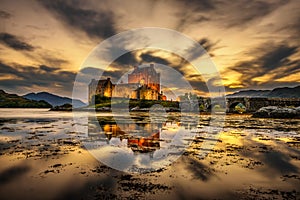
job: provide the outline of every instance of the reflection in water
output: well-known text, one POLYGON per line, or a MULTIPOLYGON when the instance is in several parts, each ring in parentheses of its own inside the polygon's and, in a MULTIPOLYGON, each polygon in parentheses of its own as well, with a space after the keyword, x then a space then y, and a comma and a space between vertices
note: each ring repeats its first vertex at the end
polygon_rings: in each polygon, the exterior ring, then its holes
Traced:
MULTIPOLYGON (((70 113, 66 112, 50 112, 44 109, 0 109, 0 187, 1 199, 41 199, 46 196, 52 199, 60 199, 68 194, 72 194, 71 199, 85 199, 89 196, 108 199, 120 197, 122 199, 145 196, 150 199, 202 199, 300 199, 300 119, 271 119, 253 118, 249 115, 227 115, 225 125, 213 150, 203 159, 199 159, 198 155, 203 151, 205 141, 214 142, 215 138, 210 137, 209 131, 214 132, 215 128, 211 126, 211 115, 201 115, 199 122, 187 117, 183 121, 178 113, 171 113, 163 119, 159 116, 150 117, 144 113, 135 113, 117 123, 110 113, 96 113, 97 118, 90 117, 90 130, 88 138, 83 132, 73 130, 74 122, 70 113), (151 174, 127 174, 113 170, 103 164, 110 166, 119 165, 118 169, 127 169, 152 167, 156 169, 162 165, 166 166, 174 154, 179 153, 180 146, 186 142, 189 135, 187 130, 196 131, 195 137, 184 155, 169 167, 151 174), (128 146, 129 138, 151 138, 158 142, 159 147, 152 147, 155 151, 135 151, 133 147, 128 146), (88 145, 88 150, 93 149, 92 154, 100 157, 102 163, 97 162, 83 146, 81 141, 88 145), (151 122, 157 125, 150 126, 151 122), (17 187, 19 192, 14 192, 17 187), (180 133, 175 137, 176 132, 180 133)), ((146 143, 141 144, 147 147, 146 143)))
POLYGON ((160 147, 159 141, 160 137, 160 131, 161 131, 158 125, 161 125, 159 124, 155 124, 156 128, 154 129, 152 123, 149 127, 150 124, 146 124, 144 128, 148 127, 148 131, 151 130, 154 132, 149 134, 143 134, 148 132, 142 132, 141 136, 126 134, 131 130, 135 130, 135 129, 137 125, 133 124, 122 124, 118 125, 114 124, 100 124, 100 125, 103 130, 105 135, 106 135, 109 145, 109 141, 113 138, 119 138, 119 139, 121 143, 123 139, 127 140, 127 146, 133 150, 135 152, 140 152, 145 153, 154 151, 160 147))
POLYGON ((155 133, 149 137, 146 138, 142 137, 141 138, 135 137, 128 139, 128 147, 129 147, 135 152, 150 152, 154 151, 160 147, 159 141, 159 137, 160 133, 158 132, 159 133, 155 133))
POLYGON ((116 116, 97 116, 97 118, 90 116, 88 126, 89 124, 88 137, 84 139, 84 144, 98 160, 112 167, 120 170, 140 172, 141 169, 149 171, 156 170, 164 166, 169 164, 177 159, 191 143, 197 127, 198 121, 192 115, 189 117, 183 117, 179 114, 166 117, 159 115, 151 115, 148 113, 133 113, 126 117, 122 116, 121 120, 116 116))
POLYGON ((102 139, 106 139, 107 144, 112 144, 116 142, 116 138, 120 142, 125 141, 127 142, 127 146, 131 148, 134 152, 142 152, 144 153, 151 152, 160 147, 159 142, 160 138, 160 134, 162 127, 166 126, 166 123, 151 123, 146 120, 140 119, 140 121, 136 123, 126 122, 121 123, 117 124, 113 117, 102 117, 100 116, 93 122, 90 117, 89 126, 89 138, 93 138, 94 141, 100 138, 102 139))

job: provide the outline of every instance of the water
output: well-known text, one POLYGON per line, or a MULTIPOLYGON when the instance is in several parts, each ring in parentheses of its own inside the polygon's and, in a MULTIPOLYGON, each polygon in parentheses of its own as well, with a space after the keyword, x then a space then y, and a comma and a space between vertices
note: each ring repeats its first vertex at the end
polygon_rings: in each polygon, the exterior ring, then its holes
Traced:
POLYGON ((110 113, 58 112, 53 112, 46 109, 0 109, 0 160, 2 164, 0 168, 0 191, 6 198, 21 197, 21 196, 38 198, 48 194, 49 199, 74 192, 74 189, 56 190, 60 188, 69 188, 75 178, 79 189, 93 187, 98 188, 87 192, 91 197, 109 195, 125 198, 134 194, 138 196, 144 193, 138 189, 144 184, 148 184, 146 192, 149 198, 171 198, 175 199, 181 196, 185 198, 263 198, 299 198, 300 171, 300 119, 269 119, 253 118, 249 115, 227 115, 222 123, 211 123, 216 116, 206 115, 183 117, 178 113, 169 113, 165 115, 150 116, 146 113, 132 113, 128 116, 121 116, 113 117, 110 113), (129 172, 131 179, 119 171, 115 171, 109 167, 119 170, 129 172), (74 116, 82 116, 86 120, 76 121, 72 120, 74 116), (11 191, 19 184, 19 194, 11 191), (26 182, 30 182, 33 192, 26 187, 26 182), (115 188, 108 193, 107 187, 115 188), (138 174, 142 172, 149 172, 145 174, 138 174))

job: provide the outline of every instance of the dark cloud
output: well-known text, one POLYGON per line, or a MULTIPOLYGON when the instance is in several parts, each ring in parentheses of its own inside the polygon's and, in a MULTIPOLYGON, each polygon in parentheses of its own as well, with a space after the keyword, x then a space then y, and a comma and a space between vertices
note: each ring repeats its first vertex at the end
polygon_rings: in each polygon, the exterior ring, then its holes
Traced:
POLYGON ((83 31, 90 36, 98 38, 98 37, 105 38, 109 37, 115 34, 116 32, 114 25, 114 17, 112 12, 108 10, 98 10, 96 11, 89 9, 79 7, 86 2, 85 1, 69 0, 71 1, 57 0, 44 0, 39 2, 52 12, 53 12, 66 24, 72 27, 83 31))
POLYGON ((21 40, 21 39, 14 35, 7 33, 2 33, 4 32, 0 33, 0 43, 4 44, 6 46, 18 51, 22 51, 23 55, 27 57, 40 63, 47 63, 48 65, 55 66, 61 66, 70 62, 66 60, 53 55, 52 55, 51 51, 39 48, 34 47, 31 45, 21 40), (31 52, 35 50, 41 50, 39 51, 35 51, 35 53, 34 54, 31 52))
POLYGON ((0 61, 0 74, 2 75, 9 74, 13 74, 17 73, 17 70, 8 65, 7 65, 4 63, 0 61))
POLYGON ((70 64, 68 63, 70 62, 64 59, 55 57, 51 55, 43 53, 42 52, 39 56, 40 59, 38 60, 42 60, 40 61, 45 62, 52 66, 61 66, 66 64, 70 64))
POLYGON ((208 90, 206 82, 205 82, 200 79, 198 80, 190 80, 188 81, 193 88, 195 90, 203 92, 207 92, 206 93, 210 91, 208 90))
POLYGON ((111 78, 114 83, 115 83, 120 80, 123 75, 125 75, 129 70, 130 72, 130 68, 123 68, 123 71, 122 69, 118 70, 110 71, 104 71, 103 74, 103 78, 111 78))
POLYGON ((124 74, 131 70, 132 66, 137 65, 139 65, 147 63, 156 63, 166 65, 171 65, 170 61, 167 60, 158 56, 151 55, 156 51, 150 51, 143 53, 140 56, 139 54, 140 62, 137 58, 137 51, 132 51, 134 52, 128 52, 124 54, 115 60, 112 65, 112 68, 104 72, 104 76, 120 77, 124 74))
POLYGON ((297 19, 296 19, 292 25, 292 29, 295 30, 295 31, 297 34, 298 37, 300 33, 300 13, 297 19))
POLYGON ((6 19, 11 18, 12 15, 9 13, 5 11, 1 10, 0 11, 0 18, 6 19))
MULTIPOLYGON (((148 65, 148 63, 153 63, 158 66, 157 71, 158 69, 162 76, 162 83, 168 84, 168 86, 173 85, 173 87, 178 87, 178 79, 184 79, 189 82, 192 87, 196 90, 204 92, 208 91, 206 84, 200 74, 197 74, 197 71, 186 71, 185 66, 190 63, 174 53, 166 52, 162 50, 149 50, 141 53, 137 51, 130 52, 122 56, 122 59, 118 58, 111 66, 109 66, 107 70, 102 73, 102 78, 110 77, 114 83, 120 79, 120 78, 131 70, 132 70, 134 65, 148 65), (164 68, 158 67, 161 65, 166 66, 171 70, 170 73, 160 70, 164 68), (171 73, 175 73, 170 69, 172 69, 178 72, 175 77, 170 76, 171 73), (169 55, 167 56, 161 57, 157 54, 163 52, 169 55), (194 75, 189 74, 194 72, 194 75)), ((98 72, 97 68, 89 67, 82 70, 81 73, 86 74, 94 74, 98 72)), ((210 41, 203 39, 198 41, 206 45, 209 49, 211 48, 210 41)))
POLYGON ((44 71, 47 72, 53 72, 59 70, 59 68, 51 67, 44 65, 40 65, 39 68, 44 71))
POLYGON ((38 86, 48 88, 59 87, 60 89, 69 93, 72 91, 73 83, 75 79, 75 73, 67 71, 62 71, 57 68, 51 67, 44 65, 37 67, 30 66, 14 65, 9 65, 4 63, 0 61, 0 72, 1 76, 11 76, 16 78, 1 79, 0 82, 1 87, 12 89, 21 89, 24 87, 31 87, 38 86))
POLYGON ((171 67, 179 72, 180 74, 185 75, 186 75, 185 67, 189 62, 187 61, 183 58, 174 53, 166 52, 168 51, 158 50, 151 50, 143 53, 139 56, 141 60, 139 64, 150 63, 155 63, 165 65, 171 67), (159 56, 155 55, 153 55, 157 52, 163 52, 167 54, 168 54, 168 58, 163 58, 159 56), (176 60, 176 62, 171 60, 174 59, 176 60))
POLYGON ((216 46, 218 42, 213 42, 207 38, 202 38, 198 40, 198 44, 193 45, 193 46, 188 49, 187 48, 186 55, 188 60, 192 61, 196 59, 209 52, 209 53, 213 51, 213 50, 217 48, 216 46), (200 45, 201 47, 198 46, 200 45))
POLYGON ((7 33, 2 32, 1 34, 0 32, 0 42, 5 45, 15 50, 28 51, 33 51, 34 49, 35 48, 31 45, 21 40, 21 39, 14 35, 7 33))
POLYGON ((64 56, 54 51, 49 50, 45 49, 38 47, 40 48, 36 48, 34 53, 27 51, 22 51, 22 54, 31 60, 32 60, 38 63, 44 64, 49 66, 58 67, 65 67, 63 66, 71 63, 67 60, 62 57, 64 56))
POLYGON ((80 73, 87 75, 92 75, 96 74, 103 73, 103 70, 97 68, 91 67, 86 67, 82 69, 81 68, 80 73))
POLYGON ((80 70, 77 75, 76 80, 77 81, 82 83, 89 84, 92 79, 102 79, 111 78, 111 80, 114 84, 115 83, 124 75, 132 69, 132 67, 127 65, 122 66, 118 65, 111 65, 105 70, 93 67, 86 67, 80 70))
MULTIPOLYGON (((150 63, 155 63, 165 65, 170 67, 174 69, 182 75, 182 77, 186 77, 188 81, 193 79, 189 76, 193 76, 193 73, 196 77, 197 76, 199 72, 195 69, 196 70, 191 70, 191 68, 188 72, 185 67, 191 63, 187 60, 176 54, 161 50, 151 50, 146 52, 145 52, 140 55, 141 60, 139 64, 150 63), (163 53, 169 55, 167 56, 161 57, 154 54, 158 52, 165 52, 163 53)), ((197 81, 202 81, 202 79, 200 79, 201 75, 198 76, 199 80, 197 81)))
POLYGON ((114 62, 115 64, 122 65, 134 65, 138 64, 138 62, 135 57, 135 53, 133 52, 128 52, 124 54, 117 58, 114 62))
POLYGON ((278 0, 274 1, 259 1, 255 0, 251 1, 244 0, 236 1, 213 1, 201 0, 183 1, 177 0, 183 8, 181 12, 176 14, 179 18, 177 30, 181 31, 192 25, 198 24, 202 22, 208 21, 212 21, 225 28, 231 28, 233 27, 242 28, 248 25, 253 22, 256 22, 264 17, 268 15, 281 6, 289 2, 287 1, 278 0))
POLYGON ((221 17, 222 21, 226 23, 228 27, 238 26, 239 27, 243 27, 249 23, 261 18, 269 14, 282 4, 277 1, 270 2, 262 1, 249 1, 243 0, 241 1, 231 2, 227 2, 223 5, 228 9, 224 9, 225 12, 219 11, 222 13, 221 17))
POLYGON ((100 47, 99 51, 96 51, 96 55, 97 57, 105 60, 111 62, 113 58, 114 59, 115 59, 113 62, 120 65, 134 65, 138 64, 138 60, 136 58, 136 51, 132 51, 127 48, 131 46, 133 41, 135 42, 139 42, 143 44, 148 40, 150 39, 146 36, 140 33, 140 32, 133 31, 129 31, 127 32, 121 36, 119 35, 113 38, 113 40, 106 40, 107 44, 102 50, 100 47))
MULTIPOLYGON (((154 56, 153 54, 157 52, 155 51, 149 51, 140 55, 141 60, 142 58, 142 63, 144 62, 148 63, 150 62, 164 65, 170 67, 178 72, 179 78, 186 79, 193 88, 195 90, 203 92, 208 92, 208 89, 206 84, 201 75, 202 74, 198 74, 198 71, 189 71, 187 72, 185 68, 189 63, 188 61, 181 57, 173 53, 169 53, 170 55, 168 56, 170 59, 163 58, 159 56, 154 56), (172 58, 176 58, 176 62, 174 62, 172 58)), ((163 77, 164 81, 168 82, 172 82, 176 85, 173 87, 178 86, 176 78, 172 77, 167 77, 170 75, 164 72, 160 73, 165 76, 163 77)), ((199 41, 200 42, 206 43, 208 45, 209 41, 204 39, 199 41)))
POLYGON ((214 49, 215 49, 215 48, 217 44, 217 42, 215 42, 215 43, 210 40, 207 38, 203 38, 199 40, 198 39, 198 43, 208 52, 214 49))
POLYGON ((197 24, 208 21, 210 20, 210 16, 207 14, 211 11, 215 10, 218 3, 216 1, 210 0, 201 0, 181 1, 180 0, 176 2, 178 2, 180 7, 183 7, 182 11, 174 13, 176 14, 176 15, 179 19, 177 24, 178 25, 174 28, 179 31, 183 31, 189 26, 195 24, 197 24))
POLYGON ((162 65, 167 65, 167 66, 171 64, 171 62, 166 59, 162 58, 158 56, 156 56, 150 55, 154 52, 148 52, 146 53, 142 53, 140 56, 140 57, 142 60, 142 62, 151 63, 151 62, 155 63, 164 64, 162 65))
POLYGON ((299 46, 300 42, 299 38, 300 32, 300 15, 298 12, 298 16, 294 18, 289 19, 289 22, 287 23, 279 24, 282 26, 274 30, 274 32, 279 32, 286 35, 286 34, 290 36, 289 39, 296 42, 299 46))
POLYGON ((194 15, 191 13, 181 13, 177 14, 182 17, 179 18, 179 20, 175 29, 179 31, 184 31, 186 28, 187 27, 192 24, 198 24, 204 22, 206 22, 210 20, 209 18, 205 16, 200 14, 196 15, 194 15))
POLYGON ((238 72, 241 74, 241 80, 243 84, 247 87, 255 86, 258 84, 267 84, 265 83, 259 83, 253 80, 254 78, 259 77, 265 75, 269 75, 273 78, 267 82, 275 82, 277 78, 282 78, 291 74, 296 73, 300 71, 300 60, 291 60, 291 56, 297 53, 298 49, 296 46, 290 46, 286 44, 280 44, 276 45, 271 43, 266 43, 259 47, 255 49, 249 53, 253 58, 252 60, 244 61, 237 63, 229 69, 238 72), (277 73, 279 69, 280 73, 277 73))
POLYGON ((210 11, 216 9, 216 4, 217 6, 218 2, 213 0, 190 0, 188 1, 180 1, 181 4, 186 7, 191 8, 189 9, 195 12, 196 11, 202 11, 200 12, 210 11))
MULTIPOLYGON (((289 46, 285 44, 281 44, 283 45, 275 46, 275 48, 271 48, 271 51, 268 52, 263 55, 258 61, 262 69, 266 70, 270 70, 278 68, 289 64, 289 57, 297 52, 297 47, 293 46, 289 46)), ((261 49, 264 50, 265 48, 261 49)))

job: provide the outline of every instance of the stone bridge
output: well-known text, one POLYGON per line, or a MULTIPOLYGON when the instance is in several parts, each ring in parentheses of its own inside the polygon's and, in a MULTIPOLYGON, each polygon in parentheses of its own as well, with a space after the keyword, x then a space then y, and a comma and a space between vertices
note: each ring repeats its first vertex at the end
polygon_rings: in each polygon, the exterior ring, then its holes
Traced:
POLYGON ((251 97, 227 97, 226 100, 226 112, 234 112, 234 107, 240 103, 241 103, 245 106, 246 110, 246 112, 254 112, 261 108, 261 107, 272 106, 280 106, 284 107, 289 106, 293 106, 297 107, 300 106, 300 98, 269 98, 251 97))

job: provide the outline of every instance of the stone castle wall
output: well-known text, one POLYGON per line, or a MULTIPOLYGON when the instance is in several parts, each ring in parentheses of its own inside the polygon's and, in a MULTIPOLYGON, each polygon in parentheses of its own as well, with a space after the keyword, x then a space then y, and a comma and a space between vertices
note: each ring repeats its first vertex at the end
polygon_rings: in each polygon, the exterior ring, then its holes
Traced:
POLYGON ((105 97, 118 97, 135 99, 156 100, 164 100, 167 98, 160 93, 160 73, 157 73, 155 69, 153 64, 151 64, 150 67, 142 67, 144 68, 135 67, 132 73, 128 75, 128 83, 124 84, 119 84, 115 85, 110 81, 110 77, 105 80, 95 80, 93 79, 89 85, 89 102, 92 103, 92 99, 95 94, 105 97))
POLYGON ((138 97, 138 92, 139 84, 133 83, 129 84, 119 84, 115 85, 112 95, 112 97, 121 97, 126 98, 137 99, 138 97))

